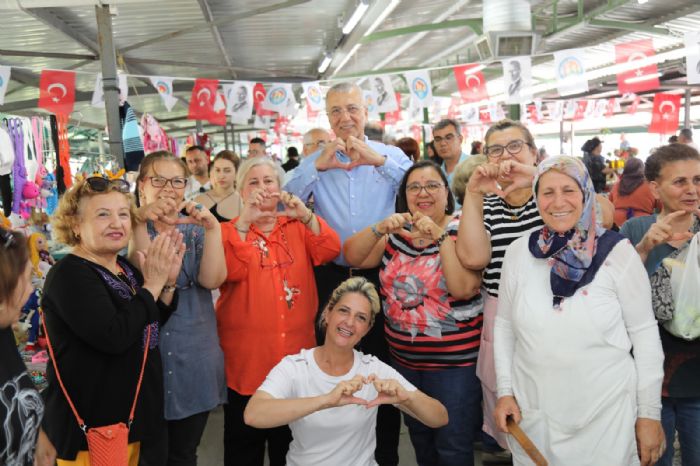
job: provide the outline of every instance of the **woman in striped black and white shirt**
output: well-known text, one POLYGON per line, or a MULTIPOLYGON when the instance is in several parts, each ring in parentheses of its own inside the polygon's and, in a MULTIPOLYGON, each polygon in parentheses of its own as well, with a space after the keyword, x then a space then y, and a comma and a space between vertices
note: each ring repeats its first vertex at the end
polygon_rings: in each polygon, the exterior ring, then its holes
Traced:
POLYGON ((407 170, 398 193, 397 212, 384 220, 355 234, 345 242, 344 253, 347 261, 357 267, 375 267, 381 265, 380 278, 384 312, 386 316, 385 330, 390 349, 392 366, 404 377, 419 389, 442 403, 448 410, 449 425, 436 429, 429 428, 409 417, 405 418, 419 464, 473 465, 474 426, 478 419, 481 391, 475 367, 480 341, 483 303, 479 290, 481 272, 468 270, 459 263, 454 247, 460 220, 452 215, 455 203, 444 174, 432 161, 420 161, 407 170))

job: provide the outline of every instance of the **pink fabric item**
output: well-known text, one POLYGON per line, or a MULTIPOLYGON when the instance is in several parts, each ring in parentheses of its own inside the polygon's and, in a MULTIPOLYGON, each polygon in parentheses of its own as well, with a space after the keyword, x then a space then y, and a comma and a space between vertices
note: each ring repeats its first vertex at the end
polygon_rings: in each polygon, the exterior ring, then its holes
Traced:
POLYGON ((143 131, 143 138, 144 152, 148 154, 156 151, 169 149, 168 138, 164 130, 159 125, 156 119, 151 114, 144 113, 141 120, 141 124, 143 131))
POLYGON ((483 423, 482 430, 492 436, 502 448, 508 448, 505 434, 498 429, 493 415, 497 399, 496 380, 493 339, 494 333, 494 326, 498 303, 498 298, 486 294, 483 315, 484 316, 479 353, 477 361, 476 373, 481 381, 483 396, 483 423))

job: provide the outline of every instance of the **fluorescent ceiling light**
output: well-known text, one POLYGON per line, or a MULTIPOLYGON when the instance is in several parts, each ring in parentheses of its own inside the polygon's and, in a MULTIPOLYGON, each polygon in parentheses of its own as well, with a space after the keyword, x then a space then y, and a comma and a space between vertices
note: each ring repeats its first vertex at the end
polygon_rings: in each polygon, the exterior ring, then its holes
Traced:
POLYGON ((329 53, 325 53, 323 59, 319 65, 318 70, 319 73, 323 73, 327 70, 331 63, 332 59, 331 55, 329 53))
POLYGON ((356 26, 369 8, 369 0, 360 0, 353 14, 345 24, 342 30, 343 34, 349 34, 356 26))
POLYGON ((333 73, 333 76, 339 72, 347 63, 350 59, 357 51, 361 46, 361 44, 357 43, 344 58, 341 62, 335 69, 333 73))
POLYGON ((388 5, 376 19, 372 25, 368 28, 364 35, 367 36, 373 33, 384 21, 393 11, 397 7, 401 0, 391 0, 390 4, 388 5))

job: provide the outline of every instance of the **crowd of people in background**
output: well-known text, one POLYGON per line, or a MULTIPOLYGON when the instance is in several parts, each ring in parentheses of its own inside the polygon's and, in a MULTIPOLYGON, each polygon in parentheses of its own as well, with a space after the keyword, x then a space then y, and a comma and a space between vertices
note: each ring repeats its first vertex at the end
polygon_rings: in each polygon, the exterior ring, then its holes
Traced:
MULTIPOLYGON (((63 195, 52 219, 54 240, 71 247, 70 253, 46 270, 41 303, 44 332, 50 346, 46 388, 40 396, 25 371, 11 330, 33 287, 30 241, 8 229, 0 228, 0 420, 5 420, 0 441, 0 464, 90 465, 85 429, 129 420, 128 447, 129 466, 197 465, 197 450, 212 409, 224 405, 223 461, 226 466, 299 465, 397 466, 402 415, 419 465, 475 465, 475 447, 493 464, 531 465, 526 449, 509 435, 509 422, 516 422, 553 466, 673 465, 675 441, 685 465, 700 465, 700 339, 683 337, 676 330, 678 263, 683 263, 700 230, 700 158, 689 128, 642 160, 630 155, 621 167, 603 157, 603 140, 595 136, 583 143, 580 156, 549 155, 523 123, 507 119, 492 124, 482 139, 466 144, 464 128, 453 118, 434 122, 431 139, 422 145, 410 136, 386 144, 380 127, 368 124, 361 88, 343 82, 328 90, 325 107, 331 131, 316 127, 303 135, 301 150, 289 146, 284 163, 270 156, 264 139, 250 139, 245 159, 226 149, 211 157, 203 146, 188 147, 182 160, 165 150, 149 154, 140 165, 134 184, 98 174, 81 179, 63 195)), ((623 135, 619 151, 631 150, 623 135)))

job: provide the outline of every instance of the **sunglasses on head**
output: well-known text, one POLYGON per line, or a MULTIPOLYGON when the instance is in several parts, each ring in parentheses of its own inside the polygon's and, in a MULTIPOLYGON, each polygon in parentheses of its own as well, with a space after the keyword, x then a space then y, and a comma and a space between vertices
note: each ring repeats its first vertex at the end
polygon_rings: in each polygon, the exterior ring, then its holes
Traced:
POLYGON ((110 179, 97 176, 93 176, 86 179, 86 183, 93 192, 105 192, 113 188, 122 193, 130 193, 130 184, 126 180, 122 179, 110 179))
POLYGON ((4 249, 8 249, 15 244, 15 238, 12 232, 3 228, 0 228, 0 243, 4 249))

